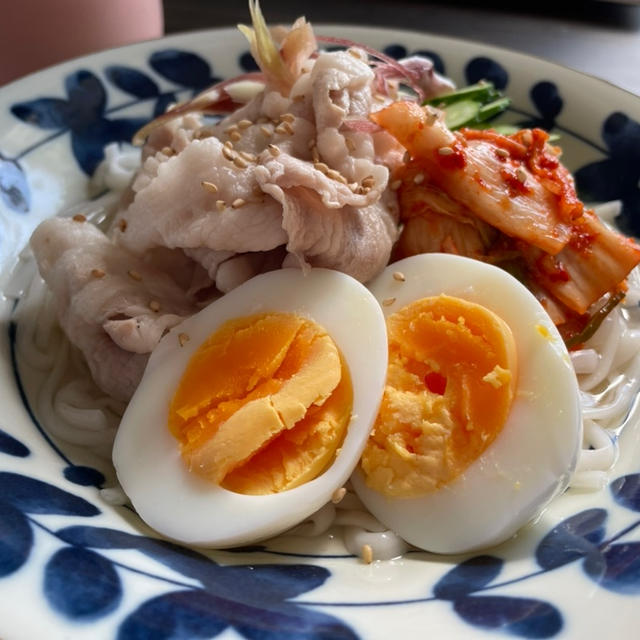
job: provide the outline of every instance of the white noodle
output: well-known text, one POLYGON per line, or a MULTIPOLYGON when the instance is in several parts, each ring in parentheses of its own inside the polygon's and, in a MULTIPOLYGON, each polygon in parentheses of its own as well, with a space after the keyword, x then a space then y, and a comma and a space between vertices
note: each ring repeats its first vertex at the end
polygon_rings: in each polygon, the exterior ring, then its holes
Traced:
POLYGON ((589 374, 594 372, 598 364, 599 356, 596 350, 591 348, 587 349, 582 349, 571 353, 571 360, 576 374, 589 374))

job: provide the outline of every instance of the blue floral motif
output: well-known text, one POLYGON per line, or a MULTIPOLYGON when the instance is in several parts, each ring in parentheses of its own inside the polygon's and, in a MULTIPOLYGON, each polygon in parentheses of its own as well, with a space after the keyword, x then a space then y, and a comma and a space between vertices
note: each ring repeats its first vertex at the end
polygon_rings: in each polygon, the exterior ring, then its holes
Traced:
POLYGON ((163 92, 152 77, 137 69, 120 65, 108 65, 104 71, 106 79, 121 91, 132 97, 131 101, 111 107, 107 106, 107 92, 101 79, 90 70, 79 70, 67 76, 64 83, 67 98, 53 97, 42 97, 12 105, 11 112, 15 117, 30 125, 53 132, 49 137, 22 151, 15 159, 0 155, 0 199, 12 210, 23 213, 29 211, 31 205, 29 185, 19 160, 52 139, 68 132, 71 138, 71 148, 78 165, 87 175, 91 175, 104 157, 104 147, 111 142, 129 142, 135 133, 151 118, 163 113, 169 105, 178 101, 178 94, 183 91, 195 93, 220 80, 213 73, 208 62, 195 53, 173 49, 166 49, 152 53, 148 60, 150 68, 175 86, 163 92), (149 102, 153 107, 148 117, 113 118, 111 114, 141 102, 149 102))
POLYGON ((535 599, 493 596, 474 596, 460 599, 454 602, 454 609, 458 615, 470 624, 488 630, 500 630, 524 638, 550 638, 560 632, 563 626, 563 620, 561 615, 555 607, 549 603, 535 599))
POLYGON ((618 478, 610 484, 610 489, 615 501, 626 508, 636 512, 640 512, 640 474, 630 474, 618 478))
POLYGON ((530 92, 530 96, 541 117, 532 120, 520 126, 534 127, 538 127, 549 131, 554 128, 556 119, 563 109, 564 103, 558 88, 553 82, 547 81, 541 81, 532 86, 530 92))
POLYGON ((154 52, 149 59, 149 65, 160 75, 179 86, 191 89, 196 92, 220 81, 219 77, 212 75, 209 63, 198 55, 191 52, 173 49, 168 49, 154 52))
POLYGON ((0 577, 5 577, 15 572, 27 561, 33 545, 33 533, 28 521, 21 510, 4 501, 0 500, 0 577))
POLYGON ((48 561, 45 568, 44 583, 44 593, 52 607, 62 614, 72 619, 86 621, 98 619, 116 609, 122 598, 122 587, 120 579, 112 563, 99 554, 89 550, 70 547, 62 547, 48 561))
POLYGON ((17 457, 27 457, 30 453, 29 448, 21 442, 0 428, 0 452, 17 457))
POLYGON ((84 499, 67 492, 49 483, 19 474, 10 472, 0 472, 0 501, 4 501, 24 513, 29 514, 50 514, 88 517, 97 515, 101 512, 97 507, 84 499))
POLYGON ((404 45, 398 44, 390 44, 385 46, 382 52, 388 56, 395 59, 401 59, 407 56, 407 49, 404 45))
POLYGON ((30 207, 30 192, 24 172, 20 164, 15 159, 7 158, 0 153, 0 199, 10 209, 18 213, 24 213, 28 211, 30 207))
MULTIPOLYGON (((125 550, 136 551, 173 570, 184 578, 178 590, 152 597, 127 614, 119 628, 117 636, 120 640, 139 638, 209 638, 230 627, 249 640, 266 640, 271 638, 312 639, 339 638, 354 640, 358 637, 352 629, 333 616, 301 606, 291 600, 322 585, 331 574, 327 569, 310 564, 248 565, 221 566, 205 555, 169 542, 104 527, 72 525, 53 531, 32 516, 53 514, 84 517, 96 515, 100 511, 87 501, 50 484, 17 473, 0 472, 0 577, 10 576, 25 564, 33 546, 33 527, 38 527, 63 543, 46 562, 44 568, 43 592, 50 606, 60 614, 79 623, 91 622, 102 618, 120 607, 124 598, 126 584, 122 571, 138 569, 114 561, 101 551, 125 550)), ((165 582, 163 576, 150 576, 165 582)))
POLYGON ((502 596, 470 595, 490 587, 491 583, 497 578, 504 564, 503 560, 494 556, 480 555, 471 558, 456 566, 444 575, 434 587, 433 592, 436 598, 451 601, 455 612, 467 623, 489 630, 498 630, 525 638, 550 638, 557 634, 563 626, 563 620, 559 611, 549 603, 534 599, 502 596))
POLYGON ((97 165, 104 157, 104 148, 108 143, 130 141, 134 134, 144 123, 146 119, 136 118, 112 119, 106 118, 106 91, 100 79, 89 70, 81 70, 66 76, 65 85, 68 99, 52 98, 41 98, 13 105, 11 109, 13 115, 25 122, 46 129, 61 131, 69 130, 71 134, 71 144, 74 155, 83 171, 89 175, 93 173, 97 165))
POLYGON ((539 543, 535 553, 536 560, 540 567, 546 570, 552 570, 585 557, 599 553, 598 546, 602 541, 605 534, 604 523, 607 517, 607 512, 603 509, 590 509, 581 512, 563 521, 549 532, 539 543))
POLYGON ((574 172, 580 197, 589 201, 608 201, 618 199, 622 201, 622 211, 616 219, 616 223, 622 231, 629 235, 640 236, 640 124, 622 112, 614 112, 607 117, 602 128, 602 137, 609 150, 609 155, 606 159, 588 164, 574 172))
POLYGON ((99 511, 95 506, 83 499, 42 481, 15 473, 0 472, 0 578, 9 575, 21 568, 28 559, 33 545, 33 535, 32 526, 29 516, 36 514, 51 514, 81 516, 85 517, 97 515, 99 511))
POLYGON ((101 472, 94 468, 80 465, 73 465, 73 464, 66 467, 63 471, 63 475, 68 481, 81 486, 90 486, 101 487, 105 480, 104 476, 101 472))
POLYGON ((260 70, 258 66, 250 51, 244 51, 238 58, 238 64, 241 69, 246 72, 252 72, 260 70))
POLYGON ((473 84, 485 80, 492 82, 497 89, 502 90, 506 87, 509 81, 509 75, 505 68, 496 61, 490 58, 481 56, 471 59, 467 64, 465 68, 465 76, 468 83, 473 84))

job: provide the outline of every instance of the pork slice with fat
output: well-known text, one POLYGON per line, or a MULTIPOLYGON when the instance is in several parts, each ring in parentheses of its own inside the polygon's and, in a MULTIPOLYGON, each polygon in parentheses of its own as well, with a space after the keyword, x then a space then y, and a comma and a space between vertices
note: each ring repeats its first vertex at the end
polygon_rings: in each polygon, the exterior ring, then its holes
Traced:
POLYGON ((59 321, 69 340, 81 350, 98 385, 107 393, 121 400, 128 400, 142 375, 148 355, 166 331, 196 310, 187 297, 169 276, 114 244, 93 224, 66 218, 52 218, 41 223, 32 235, 31 244, 41 275, 54 294, 59 321), (127 374, 121 375, 120 366, 127 374))

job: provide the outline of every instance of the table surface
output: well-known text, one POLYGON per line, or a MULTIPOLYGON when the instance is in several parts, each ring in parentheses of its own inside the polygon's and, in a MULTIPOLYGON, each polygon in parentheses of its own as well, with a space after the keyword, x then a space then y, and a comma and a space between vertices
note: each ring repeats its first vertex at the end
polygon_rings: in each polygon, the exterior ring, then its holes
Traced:
MULTIPOLYGON (((423 0, 323 0, 310 6, 299 0, 263 0, 261 6, 268 23, 290 23, 302 13, 313 23, 356 24, 416 30, 480 41, 542 57, 601 78, 640 96, 640 3, 602 2, 546 2, 542 0, 535 3, 512 2, 427 2, 423 0)), ((246 3, 215 0, 164 0, 166 34, 192 30, 235 25, 250 20, 246 3)))

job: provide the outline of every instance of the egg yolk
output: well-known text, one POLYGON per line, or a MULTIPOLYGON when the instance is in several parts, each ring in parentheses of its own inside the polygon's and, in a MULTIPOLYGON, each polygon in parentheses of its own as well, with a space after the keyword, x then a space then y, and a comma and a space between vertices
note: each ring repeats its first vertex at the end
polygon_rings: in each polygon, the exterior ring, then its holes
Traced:
POLYGON ((191 358, 170 405, 169 430, 180 442, 182 455, 190 470, 230 490, 247 494, 269 494, 293 488, 316 477, 330 464, 343 440, 351 417, 353 398, 351 382, 346 365, 335 343, 323 328, 309 319, 290 313, 265 313, 229 321, 208 337, 191 358))
POLYGON ((504 321, 485 307, 457 298, 442 295, 415 301, 387 318, 389 361, 385 390, 377 419, 360 462, 368 486, 388 496, 417 496, 433 491, 459 476, 494 440, 504 425, 513 399, 516 376, 516 355, 514 339, 510 329, 504 321))

